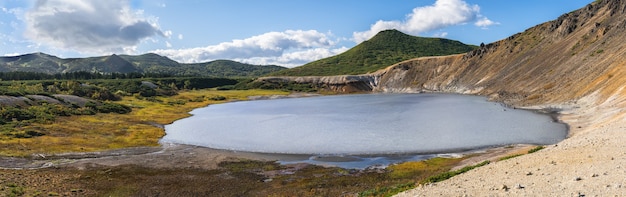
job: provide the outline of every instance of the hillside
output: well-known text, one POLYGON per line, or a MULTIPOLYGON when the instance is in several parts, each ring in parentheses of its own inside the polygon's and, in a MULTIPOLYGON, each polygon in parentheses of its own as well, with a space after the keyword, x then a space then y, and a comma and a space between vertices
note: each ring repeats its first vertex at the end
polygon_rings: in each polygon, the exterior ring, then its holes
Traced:
POLYGON ((493 100, 504 102, 513 106, 559 113, 558 119, 568 124, 570 128, 570 136, 565 140, 536 153, 496 162, 434 185, 421 187, 403 195, 408 196, 454 196, 462 194, 493 196, 620 196, 626 193, 623 186, 626 173, 622 168, 626 165, 624 154, 626 137, 626 45, 626 1, 616 0, 598 0, 582 8, 563 15, 555 20, 540 24, 525 31, 464 54, 436 57, 424 57, 401 62, 371 74, 354 76, 310 77, 275 77, 263 78, 258 81, 273 82, 295 81, 302 83, 310 83, 336 91, 427 92, 444 92, 483 95, 493 100))
POLYGON ((0 57, 0 72, 10 72, 14 71, 27 72, 34 72, 51 74, 82 71, 106 73, 130 73, 134 72, 145 73, 159 73, 172 75, 220 77, 256 77, 287 68, 271 65, 264 66, 247 64, 226 60, 218 60, 209 62, 190 64, 179 63, 166 57, 155 54, 146 54, 134 56, 130 55, 114 55, 97 57, 79 58, 72 58, 64 59, 42 53, 24 54, 23 55, 6 57, 0 57))
POLYGON ((476 46, 467 45, 457 41, 439 38, 428 38, 411 36, 396 30, 386 30, 380 32, 372 38, 360 44, 341 54, 312 62, 302 66, 270 74, 273 76, 321 76, 351 74, 362 74, 372 72, 381 69, 398 62, 418 57, 429 56, 437 56, 464 53, 476 48, 476 46))

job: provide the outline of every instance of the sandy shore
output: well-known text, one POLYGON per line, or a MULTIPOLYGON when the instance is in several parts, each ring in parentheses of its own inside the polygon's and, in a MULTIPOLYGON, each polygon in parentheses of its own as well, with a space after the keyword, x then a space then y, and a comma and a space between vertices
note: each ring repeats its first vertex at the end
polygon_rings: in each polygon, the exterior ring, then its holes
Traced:
POLYGON ((576 105, 560 105, 564 110, 560 119, 570 125, 570 136, 562 142, 548 147, 536 153, 494 163, 454 177, 448 180, 434 184, 418 186, 416 189, 399 194, 398 196, 622 196, 626 195, 626 109, 623 102, 607 102, 596 104, 592 96, 579 100, 576 105))

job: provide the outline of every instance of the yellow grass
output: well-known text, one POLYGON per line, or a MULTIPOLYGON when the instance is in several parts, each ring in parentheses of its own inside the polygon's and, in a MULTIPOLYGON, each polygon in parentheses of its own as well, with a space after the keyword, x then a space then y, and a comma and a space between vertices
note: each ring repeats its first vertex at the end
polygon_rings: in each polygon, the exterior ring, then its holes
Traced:
POLYGON ((284 95, 288 92, 264 90, 222 91, 210 90, 181 91, 177 96, 167 97, 157 97, 161 102, 154 102, 138 99, 134 97, 126 97, 117 103, 125 104, 133 107, 133 111, 128 114, 99 114, 88 116, 57 117, 56 121, 52 124, 34 124, 18 128, 16 130, 34 130, 46 134, 45 136, 30 138, 0 138, 0 155, 11 156, 26 156, 39 153, 50 154, 68 152, 77 152, 98 151, 121 148, 144 146, 159 146, 158 141, 165 133, 158 125, 169 124, 176 120, 190 116, 189 111, 212 104, 221 103, 236 100, 247 100, 247 96, 262 95, 284 95), (223 101, 216 101, 209 99, 216 96, 222 96, 227 99, 223 101))

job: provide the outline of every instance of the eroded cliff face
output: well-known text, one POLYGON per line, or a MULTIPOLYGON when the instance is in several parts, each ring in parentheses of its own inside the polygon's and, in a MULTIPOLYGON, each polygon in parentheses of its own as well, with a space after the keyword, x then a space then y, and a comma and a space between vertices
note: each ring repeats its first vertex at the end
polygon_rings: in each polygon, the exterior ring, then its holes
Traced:
POLYGON ((378 72, 370 74, 350 76, 304 77, 271 77, 258 79, 262 81, 295 81, 299 83, 313 83, 331 90, 341 92, 370 91, 393 92, 410 92, 433 91, 485 95, 493 99, 520 106, 574 103, 586 96, 594 95, 597 102, 609 101, 623 103, 626 93, 623 89, 626 83, 626 1, 606 0, 593 3, 579 10, 563 15, 556 20, 541 24, 503 40, 483 46, 469 53, 449 56, 419 58, 398 63, 378 72))
POLYGON ((555 103, 574 102, 586 96, 598 93, 599 102, 617 98, 622 101, 626 95, 624 88, 626 82, 626 3, 622 1, 612 1, 608 0, 594 3, 576 11, 563 15, 559 19, 539 25, 503 40, 483 46, 479 49, 462 55, 422 58, 399 63, 388 68, 375 89, 383 91, 425 90, 476 94, 489 96, 495 99, 509 102, 519 105, 533 105, 555 103))

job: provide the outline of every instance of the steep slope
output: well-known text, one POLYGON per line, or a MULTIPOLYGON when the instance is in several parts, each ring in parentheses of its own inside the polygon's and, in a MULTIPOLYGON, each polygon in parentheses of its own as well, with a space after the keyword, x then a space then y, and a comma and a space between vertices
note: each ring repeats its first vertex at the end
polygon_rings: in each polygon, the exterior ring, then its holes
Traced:
POLYGON ((476 48, 477 47, 464 44, 458 41, 438 38, 427 38, 411 36, 396 30, 386 30, 380 32, 375 36, 369 40, 364 42, 341 54, 309 63, 302 66, 271 74, 274 76, 321 76, 351 74, 362 74, 375 71, 381 69, 398 62, 418 57, 446 55, 464 53, 476 48))
POLYGON ((5 57, 0 57, 0 72, 22 71, 29 72, 39 72, 50 73, 59 72, 63 69, 61 66, 62 59, 42 53, 33 53, 31 54, 26 54, 17 56, 5 57))
POLYGON ((597 92, 605 100, 616 94, 624 95, 622 90, 626 80, 624 67, 626 63, 626 46, 623 41, 626 37, 626 17, 624 13, 625 3, 621 1, 599 1, 589 5, 584 8, 564 15, 555 20, 539 25, 501 41, 489 44, 467 54, 444 57, 423 58, 404 62, 389 68, 381 79, 378 89, 389 91, 412 89, 417 91, 428 90, 459 92, 487 95, 519 104, 535 104, 560 103, 579 99, 597 92))

